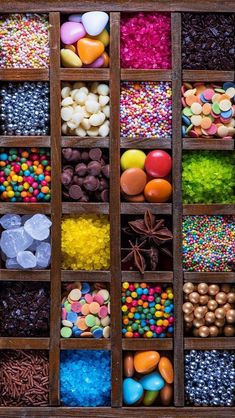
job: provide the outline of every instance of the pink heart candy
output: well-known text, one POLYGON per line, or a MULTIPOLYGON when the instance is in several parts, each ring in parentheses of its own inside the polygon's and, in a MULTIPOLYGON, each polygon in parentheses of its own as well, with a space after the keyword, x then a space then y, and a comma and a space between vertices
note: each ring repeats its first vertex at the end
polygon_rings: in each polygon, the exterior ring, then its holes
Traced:
POLYGON ((86 36, 86 32, 82 23, 72 22, 66 22, 64 23, 63 23, 60 30, 61 36, 61 40, 64 44, 68 45, 72 44, 76 42, 80 39, 86 36))

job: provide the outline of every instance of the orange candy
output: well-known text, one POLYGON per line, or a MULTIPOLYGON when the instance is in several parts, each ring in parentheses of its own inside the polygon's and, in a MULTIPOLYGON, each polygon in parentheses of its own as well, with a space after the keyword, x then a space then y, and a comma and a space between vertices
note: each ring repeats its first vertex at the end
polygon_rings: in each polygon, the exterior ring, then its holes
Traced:
POLYGON ((132 352, 128 352, 126 353, 125 353, 123 365, 124 372, 124 376, 127 377, 132 377, 134 373, 134 365, 133 356, 132 352))
POLYGON ((165 381, 170 384, 173 383, 174 377, 173 367, 171 361, 166 357, 161 357, 161 358, 158 365, 159 371, 165 381))
POLYGON ((165 406, 169 406, 172 400, 173 396, 173 389, 172 385, 166 384, 165 385, 162 390, 161 388, 160 395, 160 397, 162 405, 165 406))
MULTIPOLYGON (((151 373, 156 367, 160 359, 160 354, 156 351, 146 351, 142 352, 139 352, 135 353, 134 358, 134 366, 135 370, 139 373, 151 373)), ((126 336, 127 332, 125 335, 126 336)))
POLYGON ((194 95, 192 95, 185 98, 185 100, 187 105, 190 106, 194 103, 198 103, 198 100, 196 96, 194 95))
POLYGON ((103 43, 98 40, 96 40, 88 38, 81 38, 77 43, 77 48, 78 54, 82 62, 87 65, 90 64, 96 60, 104 51, 104 47, 103 43))
POLYGON ((172 187, 170 183, 166 180, 164 179, 158 178, 152 180, 147 183, 144 190, 144 194, 147 201, 153 203, 163 203, 168 201, 172 193, 172 187))
POLYGON ((102 56, 104 59, 104 64, 101 66, 104 67, 104 68, 109 66, 109 63, 110 59, 108 54, 106 54, 108 53, 104 51, 102 55, 102 56))

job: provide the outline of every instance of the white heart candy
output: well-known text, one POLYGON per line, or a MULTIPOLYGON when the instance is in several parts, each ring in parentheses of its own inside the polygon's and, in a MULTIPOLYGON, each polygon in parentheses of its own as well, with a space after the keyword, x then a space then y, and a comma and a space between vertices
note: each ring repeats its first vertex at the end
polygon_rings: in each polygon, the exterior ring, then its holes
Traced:
POLYGON ((88 12, 82 15, 82 22, 84 26, 87 33, 92 36, 96 36, 100 34, 103 30, 108 22, 109 18, 108 14, 104 12, 98 11, 94 11, 92 12, 88 12))

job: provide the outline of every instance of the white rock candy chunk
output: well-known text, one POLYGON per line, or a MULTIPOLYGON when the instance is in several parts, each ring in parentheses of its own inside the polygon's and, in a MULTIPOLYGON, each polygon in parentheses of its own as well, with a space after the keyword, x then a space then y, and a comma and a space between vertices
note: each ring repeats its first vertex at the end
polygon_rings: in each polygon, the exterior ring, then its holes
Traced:
POLYGON ((23 268, 18 264, 18 263, 16 259, 17 258, 7 258, 6 262, 5 264, 7 269, 16 269, 18 270, 23 268))
POLYGON ((33 216, 25 222, 24 227, 25 231, 34 239, 42 241, 48 238, 48 237, 50 233, 50 229, 49 229, 52 224, 51 222, 45 215, 41 214, 36 214, 33 216))
POLYGON ((28 251, 22 251, 18 252, 16 259, 19 265, 25 269, 32 268, 34 268, 35 267, 37 263, 36 262, 36 258, 34 254, 32 252, 28 251))
POLYGON ((46 268, 50 264, 51 252, 51 246, 49 243, 43 242, 37 247, 36 252, 36 258, 37 266, 38 266, 42 268, 46 268))
POLYGON ((32 235, 28 234, 24 227, 20 227, 20 228, 13 229, 9 229, 2 232, 0 243, 2 251, 10 258, 13 258, 17 256, 18 252, 26 249, 32 244, 33 240, 32 235))
POLYGON ((6 214, 1 217, 0 222, 1 226, 5 229, 9 229, 16 228, 21 226, 21 218, 19 215, 15 214, 6 214))

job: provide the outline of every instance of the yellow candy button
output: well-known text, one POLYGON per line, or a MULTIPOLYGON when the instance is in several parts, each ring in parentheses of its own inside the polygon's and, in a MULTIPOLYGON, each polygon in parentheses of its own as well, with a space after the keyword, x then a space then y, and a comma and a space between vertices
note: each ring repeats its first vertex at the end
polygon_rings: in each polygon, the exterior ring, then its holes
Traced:
POLYGON ((226 99, 222 100, 219 102, 219 106, 222 111, 228 111, 231 107, 232 106, 230 100, 226 99))
POLYGON ((199 115, 193 115, 191 118, 191 123, 195 126, 200 126, 202 121, 202 117, 199 115))
POLYGON ((196 103, 196 102, 192 104, 191 107, 191 111, 196 115, 200 115, 200 114, 202 111, 202 107, 200 103, 196 103))

